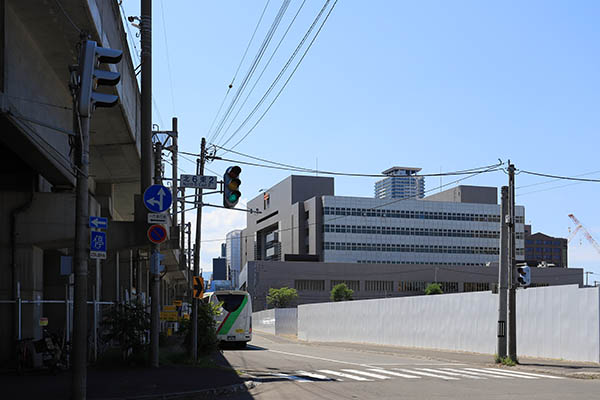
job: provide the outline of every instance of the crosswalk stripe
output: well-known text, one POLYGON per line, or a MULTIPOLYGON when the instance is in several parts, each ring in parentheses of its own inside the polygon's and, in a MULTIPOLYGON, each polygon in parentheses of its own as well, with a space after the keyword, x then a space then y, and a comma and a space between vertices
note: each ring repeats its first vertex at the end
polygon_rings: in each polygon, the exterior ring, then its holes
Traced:
POLYGON ((386 374, 394 376, 412 379, 418 379, 422 378, 420 376, 416 376, 404 374, 396 372, 380 369, 369 369, 369 371, 378 372, 376 373, 386 374))
MULTIPOLYGON (((532 373, 528 373, 520 371, 502 371, 504 372, 516 375, 521 375, 528 376, 545 378, 556 379, 566 379, 562 377, 532 373)), ((491 370, 495 371, 498 369, 492 368, 486 368, 487 370, 491 370)))
POLYGON ((421 371, 407 370, 409 369, 394 368, 394 370, 397 370, 405 372, 410 374, 414 374, 432 377, 438 378, 446 380, 460 380, 459 378, 449 377, 451 376, 438 375, 426 372, 421 371))
POLYGON ((519 376, 497 370, 497 369, 492 372, 485 369, 484 369, 465 368, 465 369, 474 371, 479 372, 491 374, 501 375, 513 378, 534 379, 532 380, 538 379, 537 377, 521 376, 519 376))
POLYGON ((390 377, 378 374, 375 374, 370 372, 366 372, 358 370, 350 369, 343 369, 343 371, 352 373, 366 376, 371 378, 382 379, 391 379, 390 377))
POLYGON ((454 376, 458 376, 467 378, 472 379, 485 379, 487 378, 460 373, 445 371, 427 368, 419 368, 420 370, 437 373, 446 374, 454 376))
POLYGON ((297 374, 301 376, 305 376, 317 379, 325 380, 329 380, 342 381, 341 379, 335 378, 331 378, 327 376, 319 374, 309 372, 300 370, 301 371, 296 371, 297 374))
POLYGON ((442 368, 442 369, 456 372, 471 375, 482 377, 492 377, 502 379, 511 379, 510 377, 498 375, 480 373, 467 371, 459 369, 449 368, 442 368))
POLYGON ((358 376, 330 370, 319 370, 317 371, 326 374, 339 376, 345 378, 351 379, 359 381, 373 381, 369 379, 368 379, 358 376))
POLYGON ((290 375, 282 373, 276 373, 272 375, 299 382, 313 382, 313 381, 308 379, 293 375, 290 375))

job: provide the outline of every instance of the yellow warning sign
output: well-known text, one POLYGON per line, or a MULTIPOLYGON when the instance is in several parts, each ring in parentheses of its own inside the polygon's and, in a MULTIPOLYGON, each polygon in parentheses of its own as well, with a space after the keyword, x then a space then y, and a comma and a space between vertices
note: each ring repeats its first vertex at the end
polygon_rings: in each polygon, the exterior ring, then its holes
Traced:
POLYGON ((177 312, 175 311, 162 311, 164 312, 160 312, 160 320, 167 321, 177 321, 178 317, 177 312))
POLYGON ((163 307, 163 311, 176 311, 176 306, 174 305, 166 305, 163 307))

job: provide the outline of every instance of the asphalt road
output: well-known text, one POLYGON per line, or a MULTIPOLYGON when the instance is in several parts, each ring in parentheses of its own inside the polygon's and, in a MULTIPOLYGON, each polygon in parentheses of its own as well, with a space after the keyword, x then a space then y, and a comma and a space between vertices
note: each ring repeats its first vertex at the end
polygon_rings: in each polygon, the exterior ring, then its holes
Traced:
POLYGON ((246 350, 224 350, 224 355, 231 365, 257 384, 249 393, 227 396, 228 400, 358 399, 516 399, 600 399, 600 379, 578 379, 546 373, 518 371, 514 369, 496 368, 493 364, 434 360, 413 352, 408 356, 384 351, 374 346, 360 345, 345 346, 321 344, 309 344, 270 335, 255 333, 251 343, 246 350))

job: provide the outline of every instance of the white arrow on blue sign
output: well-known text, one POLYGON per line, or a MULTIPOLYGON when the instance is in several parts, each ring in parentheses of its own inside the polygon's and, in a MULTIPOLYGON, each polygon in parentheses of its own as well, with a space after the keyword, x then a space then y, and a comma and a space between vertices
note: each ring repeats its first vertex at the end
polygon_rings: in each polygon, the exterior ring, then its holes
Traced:
POLYGON ((99 229, 107 229, 108 219, 106 218, 94 216, 90 216, 89 219, 89 227, 99 229))
POLYGON ((162 185, 157 184, 149 186, 145 191, 143 198, 146 208, 150 211, 156 213, 160 213, 165 211, 169 209, 172 203, 172 195, 170 190, 166 187, 162 185))

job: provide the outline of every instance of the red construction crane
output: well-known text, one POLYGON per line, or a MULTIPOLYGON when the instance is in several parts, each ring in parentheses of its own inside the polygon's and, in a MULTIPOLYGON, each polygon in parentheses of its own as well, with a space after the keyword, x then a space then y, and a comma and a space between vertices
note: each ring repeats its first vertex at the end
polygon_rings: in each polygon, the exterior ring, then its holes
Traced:
POLYGON ((576 227, 569 237, 569 241, 574 236, 577 231, 582 230, 586 238, 594 247, 599 254, 600 252, 600 246, 585 227, 584 228, 583 224, 572 214, 567 215, 571 218, 576 225, 576 227))

